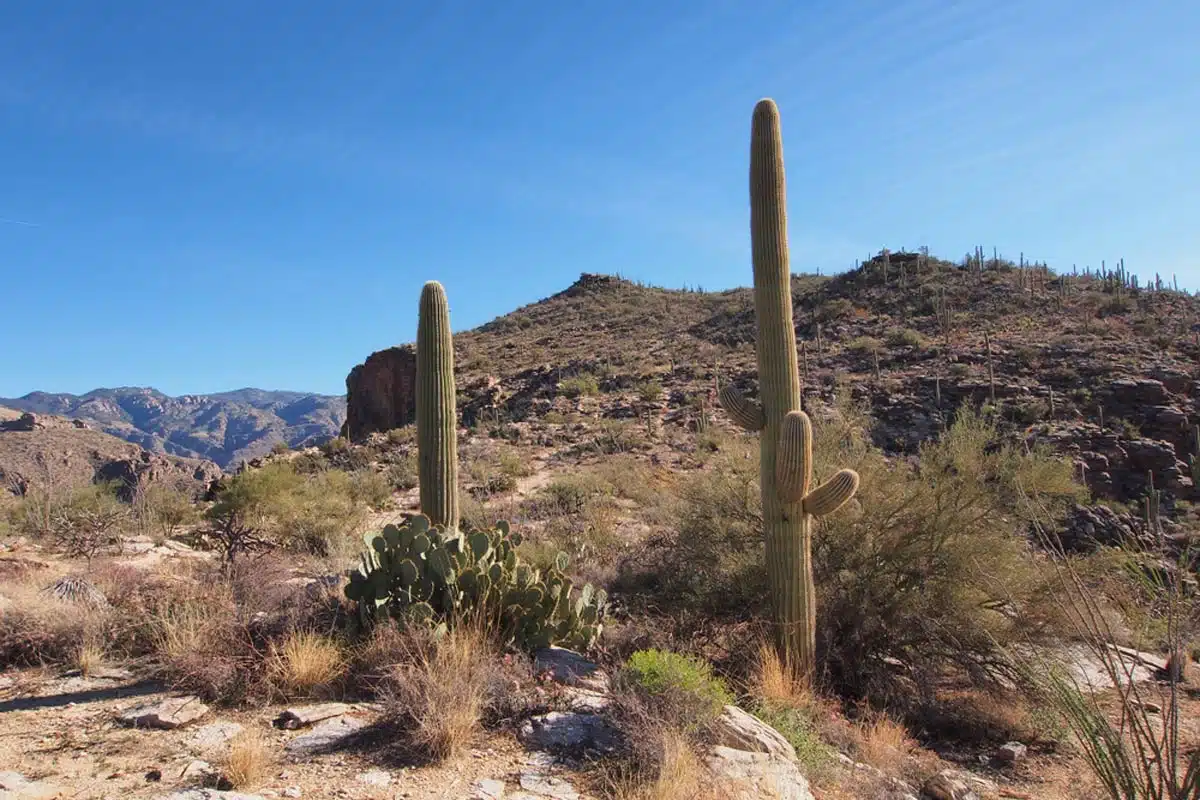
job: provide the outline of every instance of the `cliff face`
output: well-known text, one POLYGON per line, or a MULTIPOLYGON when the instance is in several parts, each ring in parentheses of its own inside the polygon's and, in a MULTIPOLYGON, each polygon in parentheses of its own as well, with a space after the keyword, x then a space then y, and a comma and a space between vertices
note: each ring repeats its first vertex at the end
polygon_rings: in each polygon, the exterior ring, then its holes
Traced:
POLYGON ((412 423, 415 418, 416 353, 414 345, 402 345, 373 353, 361 364, 354 367, 346 378, 347 394, 347 417, 341 433, 352 441, 359 442, 372 432, 383 432, 412 423))

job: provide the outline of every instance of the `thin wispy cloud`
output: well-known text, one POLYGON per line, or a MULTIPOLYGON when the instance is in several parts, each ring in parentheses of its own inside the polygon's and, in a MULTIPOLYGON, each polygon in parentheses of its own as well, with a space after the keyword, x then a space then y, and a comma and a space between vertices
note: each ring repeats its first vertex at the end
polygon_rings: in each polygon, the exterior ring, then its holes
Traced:
POLYGON ((37 223, 15 219, 10 218, 0 217, 0 223, 19 226, 36 228, 41 226, 37 223))

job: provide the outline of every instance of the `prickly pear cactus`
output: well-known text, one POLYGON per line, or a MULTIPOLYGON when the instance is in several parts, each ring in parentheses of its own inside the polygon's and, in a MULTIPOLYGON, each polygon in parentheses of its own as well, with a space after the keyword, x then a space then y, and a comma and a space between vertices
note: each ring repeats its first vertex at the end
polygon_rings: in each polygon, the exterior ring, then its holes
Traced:
POLYGON ((752 252, 757 332, 756 343, 761 405, 744 398, 728 385, 719 392, 719 401, 733 421, 744 429, 760 433, 760 477, 766 558, 778 644, 783 659, 800 678, 810 679, 815 668, 815 594, 811 558, 812 520, 833 512, 854 496, 860 478, 853 470, 843 469, 826 482, 812 490, 812 432, 810 420, 800 406, 801 392, 793 318, 786 222, 786 193, 779 111, 772 99, 763 99, 755 106, 752 121, 750 181, 752 252))
POLYGON ((348 598, 356 602, 364 622, 369 624, 387 616, 407 624, 451 624, 469 614, 480 613, 504 638, 530 650, 559 643, 577 649, 589 648, 601 633, 608 595, 587 583, 574 595, 572 582, 564 573, 569 561, 565 553, 559 553, 552 568, 545 573, 522 562, 516 552, 522 538, 502 520, 491 530, 455 530, 432 525, 428 517, 419 514, 401 525, 387 525, 382 531, 364 536, 368 548, 362 555, 359 568, 351 572, 345 591, 348 598))

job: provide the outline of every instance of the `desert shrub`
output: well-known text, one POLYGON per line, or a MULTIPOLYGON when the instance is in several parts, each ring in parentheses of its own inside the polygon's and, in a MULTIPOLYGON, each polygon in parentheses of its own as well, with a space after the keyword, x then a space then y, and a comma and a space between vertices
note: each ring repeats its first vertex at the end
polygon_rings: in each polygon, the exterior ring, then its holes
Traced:
POLYGON ((348 489, 349 496, 352 501, 365 505, 375 510, 382 510, 386 508, 392 499, 392 486, 387 475, 370 469, 356 471, 351 474, 348 489))
MULTIPOLYGON (((1048 597, 1048 573, 1026 537, 1030 519, 1018 509, 1021 493, 1029 493, 1058 509, 1080 496, 1068 461, 1002 443, 992 421, 965 409, 941 439, 922 448, 919 467, 891 462, 866 439, 864 412, 844 404, 814 423, 815 480, 841 467, 856 468, 862 479, 855 502, 821 521, 813 539, 814 575, 817 589, 818 647, 825 679, 842 692, 881 700, 917 698, 929 675, 954 666, 981 682, 997 677, 1006 668, 999 644, 1030 636, 1048 636, 1061 622, 1061 609, 1048 597)), ((639 576, 632 566, 623 577, 662 604, 737 616, 766 614, 766 585, 759 505, 757 443, 741 436, 729 443, 710 468, 681 483, 680 517, 674 532, 637 559, 650 570, 639 576)))
POLYGON ((880 340, 869 336, 861 336, 852 340, 847 344, 847 348, 853 352, 861 354, 870 354, 879 352, 883 345, 880 340))
POLYGON ((627 745, 627 765, 631 785, 645 787, 670 770, 675 745, 690 747, 701 742, 711 725, 721 713, 725 704, 732 702, 732 695, 721 680, 713 676, 710 665, 698 658, 666 650, 647 649, 634 652, 614 677, 610 716, 624 735, 627 745))
POLYGON ((186 493, 174 487, 161 483, 152 483, 138 489, 132 503, 134 515, 143 531, 164 538, 170 538, 180 532, 183 527, 193 523, 199 519, 199 513, 191 497, 186 493))
POLYGON ((7 602, 0 610, 0 669, 12 666, 33 666, 49 664, 68 664, 78 660, 78 654, 109 640, 118 622, 110 609, 92 607, 58 599, 43 589, 46 579, 34 574, 29 574, 4 582, 0 589, 7 602))
POLYGON ((594 396, 600 393, 599 384, 596 377, 589 373, 584 373, 562 379, 558 384, 558 390, 564 396, 572 399, 584 396, 594 396))
POLYGON ((694 656, 655 649, 634 652, 617 675, 616 683, 620 691, 634 694, 650 713, 667 723, 672 729, 691 734, 702 730, 720 715, 725 705, 733 702, 733 698, 723 681, 713 675, 710 665, 694 656))
POLYGON ((63 502, 50 512, 50 534, 56 545, 69 557, 82 557, 91 560, 102 548, 121 544, 121 527, 129 520, 129 507, 117 498, 117 483, 103 483, 80 487, 72 491, 63 502))
POLYGON ((651 379, 638 384, 635 390, 639 399, 646 403, 658 402, 662 396, 663 388, 661 382, 651 379))
POLYGON ((415 628, 390 638, 394 662, 380 687, 386 713, 401 729, 405 744, 417 754, 438 762, 461 756, 478 736, 487 717, 500 703, 507 688, 498 646, 479 625, 463 624, 441 635, 415 628))
POLYGON ((290 452, 290 447, 286 441, 278 441, 272 445, 270 452, 275 455, 282 455, 290 452))
POLYGON ((386 476, 389 483, 394 488, 402 491, 414 488, 418 485, 418 472, 417 453, 413 451, 408 451, 391 457, 386 470, 386 476))
POLYGON ((381 493, 382 484, 357 483, 348 473, 333 469, 310 475, 301 475, 288 463, 270 463, 260 469, 242 472, 227 480, 206 516, 211 525, 207 535, 230 563, 242 552, 279 546, 324 556, 344 554, 353 546, 351 535, 364 518, 361 500, 369 498, 371 492, 381 493))
POLYGON ((897 347, 911 347, 919 349, 925 346, 926 342, 925 338, 920 332, 910 328, 902 328, 891 331, 888 335, 887 342, 890 346, 897 347))

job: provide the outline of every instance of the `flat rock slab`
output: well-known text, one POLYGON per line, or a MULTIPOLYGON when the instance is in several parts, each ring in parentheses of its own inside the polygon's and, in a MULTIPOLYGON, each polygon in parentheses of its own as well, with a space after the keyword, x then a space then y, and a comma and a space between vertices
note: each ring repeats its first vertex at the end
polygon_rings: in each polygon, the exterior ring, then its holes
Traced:
POLYGON ((504 781, 495 779, 482 779, 476 783, 474 789, 473 800, 505 800, 506 785, 504 781))
POLYGON ((353 709, 347 704, 335 702, 303 706, 292 707, 285 710, 275 719, 274 726, 281 728, 291 730, 309 726, 321 721, 346 714, 353 709))
POLYGON ((389 785, 392 779, 391 774, 383 770, 370 770, 356 775, 356 780, 362 783, 373 786, 382 787, 389 785))
POLYGON ((567 706, 571 711, 593 713, 604 712, 611 704, 611 696, 606 693, 580 688, 567 686, 562 689, 567 706))
POLYGON ((574 651, 564 648, 554 646, 538 650, 534 655, 534 669, 536 673, 547 673, 554 682, 602 693, 607 693, 609 689, 609 679, 606 673, 595 664, 574 651))
POLYGON ((539 749, 580 751, 591 750, 609 752, 615 749, 619 740, 619 734, 601 715, 570 712, 551 712, 546 714, 533 717, 525 722, 520 729, 520 737, 525 744, 539 749))
POLYGON ((535 772, 528 772, 520 775, 520 786, 526 792, 540 798, 554 798, 554 800, 579 800, 580 795, 573 785, 564 779, 535 772))
POLYGON ((734 705, 725 705, 722 713, 714 724, 713 739, 715 744, 738 750, 769 754, 787 760, 796 760, 796 754, 793 746, 775 729, 753 715, 734 705))
POLYGON ((287 742, 285 749, 290 753, 298 755, 309 754, 332 748, 355 734, 367 725, 366 721, 357 718, 344 716, 324 720, 310 731, 287 742))
POLYGON ((780 800, 814 800, 807 779, 800 771, 795 761, 774 756, 767 753, 738 750, 719 745, 711 749, 706 763, 714 774, 726 781, 739 800, 749 800, 768 797, 780 800))
POLYGON ((215 750, 223 746, 245 729, 240 723, 225 721, 218 721, 195 728, 188 741, 191 745, 203 751, 215 750))
POLYGON ((198 719, 208 712, 208 707, 195 696, 183 696, 138 705, 120 714, 118 720, 124 724, 140 727, 158 728, 170 730, 180 727, 198 719))
POLYGON ((156 800, 267 800, 263 796, 229 791, 221 791, 205 788, 199 788, 185 790, 159 796, 156 800))
POLYGON ((50 784, 39 781, 31 781, 15 771, 0 772, 0 800, 46 800, 62 796, 60 789, 50 784))

